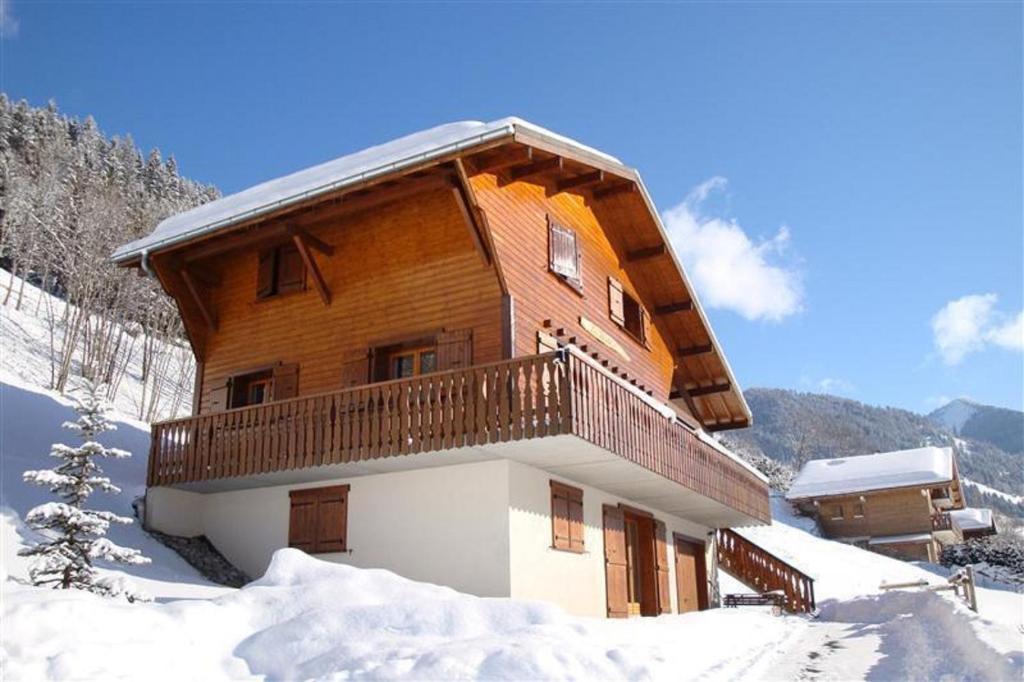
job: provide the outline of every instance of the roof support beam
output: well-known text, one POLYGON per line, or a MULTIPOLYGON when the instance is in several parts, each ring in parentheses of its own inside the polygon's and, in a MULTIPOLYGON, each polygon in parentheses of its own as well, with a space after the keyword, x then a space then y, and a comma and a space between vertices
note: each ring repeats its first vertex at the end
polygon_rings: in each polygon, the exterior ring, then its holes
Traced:
POLYGON ((682 357, 689 357, 703 355, 712 353, 714 349, 712 344, 697 345, 688 347, 681 347, 677 349, 676 354, 682 357))
POLYGON ((510 167, 530 163, 533 159, 533 148, 528 146, 517 146, 511 152, 496 151, 483 158, 479 155, 474 159, 467 161, 467 171, 473 175, 484 173, 494 173, 510 167))
POLYGON ((590 185, 605 181, 605 173, 601 170, 597 170, 592 172, 558 181, 556 184, 556 189, 553 194, 559 193, 575 189, 581 189, 590 185))
POLYGON ((507 173, 507 180, 499 184, 508 184, 554 170, 563 170, 563 158, 560 156, 555 156, 551 158, 532 162, 526 165, 512 167, 507 173))
POLYGON ((638 249, 628 252, 626 256, 627 262, 636 262, 656 258, 664 255, 668 253, 665 243, 651 247, 638 249))
POLYGON ((627 194, 632 194, 637 192, 637 187, 635 183, 631 182, 619 184, 604 188, 598 189, 593 192, 593 199, 599 200, 627 194))
POLYGON ((680 312, 689 311, 693 309, 693 304, 691 299, 686 301, 681 301, 663 305, 656 306, 655 311, 655 315, 662 316, 680 312))
POLYGON ((209 305, 206 297, 190 271, 186 268, 180 269, 180 275, 209 329, 213 332, 217 327, 217 322, 215 314, 209 305))
POLYGON ((491 262, 491 258, 484 243, 482 235, 474 211, 470 208, 464 195, 461 187, 453 187, 451 190, 455 200, 458 205, 465 224, 467 228, 477 251, 480 255, 485 266, 489 266, 491 262))
POLYGON ((687 393, 692 397, 698 397, 710 395, 727 392, 731 390, 731 382, 727 382, 722 384, 714 384, 707 386, 699 386, 692 388, 686 388, 687 393))
POLYGON ((292 239, 307 269, 312 276, 315 285, 322 300, 325 305, 330 305, 331 301, 331 295, 315 260, 309 250, 303 231, 297 230, 292 235, 292 239))
POLYGON ((334 247, 320 239, 310 234, 305 230, 291 226, 287 228, 287 231, 293 238, 297 236, 301 238, 309 248, 316 250, 325 255, 330 256, 334 255, 334 247))

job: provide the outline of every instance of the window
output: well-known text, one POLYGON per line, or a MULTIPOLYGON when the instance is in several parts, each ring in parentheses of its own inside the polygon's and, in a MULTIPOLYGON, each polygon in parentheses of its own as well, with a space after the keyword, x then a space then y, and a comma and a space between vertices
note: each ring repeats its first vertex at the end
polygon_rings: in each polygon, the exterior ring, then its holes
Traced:
POLYGON ((245 374, 233 377, 231 381, 231 408, 237 408, 269 402, 272 398, 272 370, 267 370, 245 374))
POLYGON ((842 505, 833 505, 832 509, 831 520, 844 520, 844 510, 842 505))
POLYGON ((390 371, 389 378, 394 379, 406 378, 437 371, 437 354, 434 347, 429 347, 412 350, 392 352, 389 363, 390 371))
POLYGON ((583 496, 582 490, 556 481, 550 481, 552 518, 552 547, 556 549, 580 553, 584 551, 583 496))
POLYGON ((286 244, 262 251, 259 255, 257 290, 257 298, 262 299, 295 291, 302 291, 305 287, 305 266, 297 248, 291 244, 286 244))
POLYGON ((347 551, 347 516, 349 485, 297 490, 290 491, 289 546, 302 550, 310 554, 347 551))
POLYGON ((548 220, 549 232, 549 270, 559 277, 579 293, 582 293, 581 256, 576 232, 557 223, 549 216, 548 220))
POLYGON ((859 502, 854 504, 853 509, 853 514, 854 518, 864 518, 864 504, 859 502))
POLYGON ((609 318, 641 344, 647 346, 649 342, 650 317, 647 311, 634 296, 624 290, 621 282, 609 276, 609 318))

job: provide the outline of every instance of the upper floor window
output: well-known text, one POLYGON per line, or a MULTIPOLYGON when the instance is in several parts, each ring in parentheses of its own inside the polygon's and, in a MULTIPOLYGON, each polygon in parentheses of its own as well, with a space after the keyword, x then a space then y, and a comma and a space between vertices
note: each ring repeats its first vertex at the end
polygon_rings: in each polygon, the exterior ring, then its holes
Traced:
POLYGON ((265 403, 271 401, 273 373, 271 369, 237 376, 231 379, 231 403, 230 407, 234 408, 265 403))
POLYGON ((831 515, 831 520, 841 520, 845 519, 843 506, 838 504, 832 506, 831 515))
POLYGON ((577 233, 573 230, 560 225, 549 216, 548 220, 549 236, 549 269, 578 292, 582 293, 582 282, 581 257, 577 233))
POLYGON ((390 363, 390 379, 406 378, 437 371, 437 352, 434 346, 416 349, 395 351, 391 354, 390 363))
POLYGON ((865 514, 864 513, 864 504, 859 502, 853 505, 853 514, 854 518, 863 518, 865 514))
POLYGON ((645 307, 632 295, 624 289, 620 281, 613 277, 609 277, 609 318, 641 344, 648 345, 650 340, 650 317, 645 307))
POLYGON ((259 255, 257 290, 257 298, 261 299, 290 292, 303 290, 305 286, 305 266, 297 248, 292 244, 286 244, 261 251, 259 255))

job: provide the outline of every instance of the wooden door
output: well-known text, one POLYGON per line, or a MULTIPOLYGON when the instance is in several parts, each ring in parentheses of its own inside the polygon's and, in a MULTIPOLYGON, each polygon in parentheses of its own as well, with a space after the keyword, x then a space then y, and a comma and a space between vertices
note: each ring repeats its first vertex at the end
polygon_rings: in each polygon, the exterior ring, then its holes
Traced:
POLYGON ((692 541, 677 535, 674 537, 675 553, 675 568, 677 588, 678 612, 683 613, 707 609, 707 586, 704 544, 692 541))
POLYGON ((603 512, 607 603, 607 613, 610 618, 625 618, 628 614, 628 583, 624 511, 619 507, 604 505, 603 512))

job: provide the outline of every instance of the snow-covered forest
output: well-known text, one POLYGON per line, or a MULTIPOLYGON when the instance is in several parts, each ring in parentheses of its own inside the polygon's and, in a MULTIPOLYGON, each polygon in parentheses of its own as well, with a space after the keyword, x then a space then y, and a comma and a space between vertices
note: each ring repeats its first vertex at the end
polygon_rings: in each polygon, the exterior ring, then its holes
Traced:
POLYGON ((180 177, 173 157, 163 158, 156 148, 144 156, 129 136, 107 138, 91 117, 81 120, 61 114, 54 103, 41 109, 0 96, 0 263, 7 272, 0 280, 0 302, 18 311, 31 305, 30 313, 47 327, 48 387, 62 392, 75 373, 108 384, 112 399, 116 399, 130 365, 139 365, 142 383, 135 416, 146 421, 187 409, 194 375, 193 360, 177 310, 155 281, 114 265, 108 257, 117 245, 149 233, 160 219, 217 197, 217 189, 180 177), (25 281, 36 284, 57 297, 26 297, 25 281))

